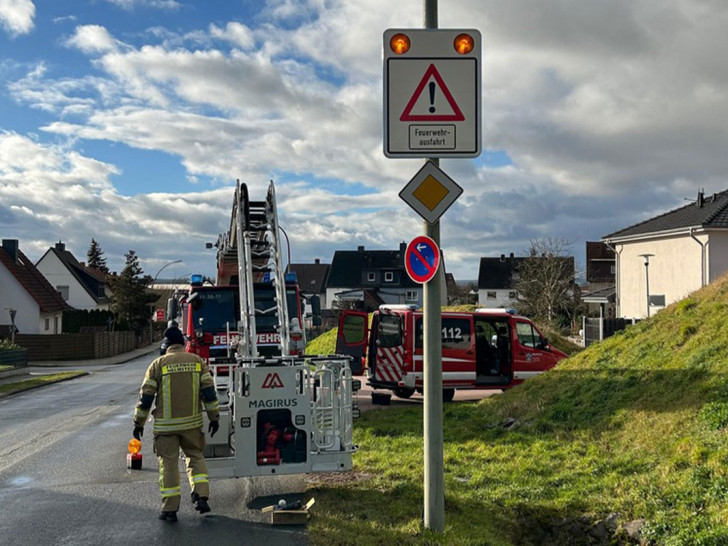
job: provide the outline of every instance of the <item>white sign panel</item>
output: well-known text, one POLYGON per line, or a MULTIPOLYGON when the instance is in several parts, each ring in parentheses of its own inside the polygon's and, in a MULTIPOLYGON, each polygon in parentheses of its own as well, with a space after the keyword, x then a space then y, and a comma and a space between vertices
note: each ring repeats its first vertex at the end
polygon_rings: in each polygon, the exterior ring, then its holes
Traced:
POLYGON ((479 31, 471 29, 387 29, 384 34, 384 154, 388 157, 477 157, 481 152, 481 37, 479 31), (458 51, 457 40, 464 36, 468 39, 471 49, 458 51))

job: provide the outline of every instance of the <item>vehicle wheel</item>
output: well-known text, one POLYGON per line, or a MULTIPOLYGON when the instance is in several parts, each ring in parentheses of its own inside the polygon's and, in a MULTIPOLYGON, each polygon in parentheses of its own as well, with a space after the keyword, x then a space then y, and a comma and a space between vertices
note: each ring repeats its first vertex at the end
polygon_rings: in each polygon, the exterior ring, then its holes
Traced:
POLYGON ((455 389, 444 389, 443 392, 443 402, 451 402, 454 398, 455 393, 455 389))
POLYGON ((407 399, 408 399, 414 394, 415 390, 414 388, 399 387, 394 389, 394 394, 400 398, 407 399))

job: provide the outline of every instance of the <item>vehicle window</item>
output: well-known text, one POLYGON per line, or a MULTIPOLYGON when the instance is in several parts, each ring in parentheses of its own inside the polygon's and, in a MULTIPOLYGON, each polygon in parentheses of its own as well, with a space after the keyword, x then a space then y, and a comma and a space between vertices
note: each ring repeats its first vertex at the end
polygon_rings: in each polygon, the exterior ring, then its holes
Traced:
MULTIPOLYGON (((443 317, 441 322, 442 326, 442 349, 461 350, 470 348, 471 344, 472 332, 470 319, 465 318, 451 318, 443 317)), ((423 322, 422 318, 418 318, 415 325, 416 329, 415 347, 420 350, 423 346, 423 322)))
POLYGON ((362 343, 364 341, 365 327, 365 321, 367 317, 360 315, 348 315, 344 317, 342 334, 345 344, 350 345, 362 343))
POLYGON ((197 302, 193 307, 193 315, 196 329, 201 326, 204 330, 220 330, 225 329, 228 322, 233 330, 236 324, 237 311, 237 297, 233 290, 215 290, 209 291, 201 290, 196 300, 197 302))
POLYGON ((298 318, 300 323, 301 318, 299 312, 299 300, 297 290, 294 288, 287 288, 286 291, 287 308, 288 312, 289 320, 293 318, 298 318))
POLYGON ((533 330, 531 325, 527 323, 521 322, 517 322, 517 333, 520 344, 524 346, 531 347, 536 347, 536 343, 537 341, 536 337, 537 335, 533 330))
POLYGON ((403 345, 400 325, 400 317, 397 315, 391 315, 381 314, 379 318, 379 333, 380 347, 385 348, 403 345))

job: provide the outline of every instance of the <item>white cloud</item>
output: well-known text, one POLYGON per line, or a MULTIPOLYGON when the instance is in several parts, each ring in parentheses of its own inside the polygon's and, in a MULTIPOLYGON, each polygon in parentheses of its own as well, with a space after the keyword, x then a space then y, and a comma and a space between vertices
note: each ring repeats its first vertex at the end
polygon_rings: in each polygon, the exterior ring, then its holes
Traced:
MULTIPOLYGON (((270 1, 255 22, 201 21, 198 29, 177 34, 173 27, 148 29, 138 44, 120 43, 110 29, 94 25, 79 27, 69 43, 89 55, 96 71, 94 77, 49 77, 43 66, 9 86, 15 100, 57 115, 41 129, 57 138, 120 142, 139 149, 164 151, 180 158, 189 180, 213 179, 227 188, 211 190, 198 181, 199 194, 173 201, 162 195, 121 198, 112 189, 118 175, 109 171, 102 204, 137 228, 144 242, 163 237, 180 221, 179 211, 200 199, 200 231, 215 235, 229 211, 232 179, 242 178, 262 192, 269 177, 297 181, 280 184, 281 213, 288 223, 296 259, 329 258, 334 249, 364 245, 390 249, 421 231, 421 221, 396 195, 422 163, 418 160, 388 160, 382 154, 381 40, 385 27, 421 27, 421 1, 409 0, 393 6, 386 0, 322 2, 270 1), (325 190, 310 186, 311 175, 332 182, 325 190), (372 193, 349 196, 354 185, 372 193), (157 214, 170 214, 171 223, 159 223, 157 214)), ((466 191, 443 219, 442 231, 448 266, 461 277, 475 278, 478 256, 524 251, 530 238, 552 236, 595 238, 681 204, 701 186, 709 192, 726 189, 728 131, 723 121, 728 114, 728 67, 717 52, 725 50, 728 12, 720 2, 705 0, 617 0, 607 3, 566 0, 549 4, 536 0, 465 0, 440 6, 440 27, 478 27, 483 33, 483 120, 485 149, 506 151, 515 164, 495 170, 467 160, 443 160, 444 168, 466 191)), ((56 153, 32 154, 29 161, 60 161, 56 153)), ((41 204, 15 203, 38 215, 41 204)), ((136 2, 116 0, 116 4, 131 10, 136 2)), ((72 159, 77 173, 85 161, 79 156, 72 159)), ((31 141, 23 145, 26 155, 39 143, 31 141)), ((100 166, 92 163, 85 168, 96 174, 100 166)), ((0 214, 19 214, 8 208, 0 214)))
POLYGON ((118 45, 106 28, 98 25, 83 25, 76 27, 73 37, 72 35, 66 42, 67 46, 75 47, 85 53, 95 53, 113 51, 117 49, 118 45))
POLYGON ((4 28, 13 36, 29 33, 34 27, 35 6, 32 0, 0 0, 0 25, 4 28))
POLYGON ((219 27, 214 24, 210 25, 209 33, 212 38, 227 40, 233 43, 244 50, 252 49, 255 44, 255 40, 253 32, 245 25, 238 22, 228 22, 224 29, 219 27))

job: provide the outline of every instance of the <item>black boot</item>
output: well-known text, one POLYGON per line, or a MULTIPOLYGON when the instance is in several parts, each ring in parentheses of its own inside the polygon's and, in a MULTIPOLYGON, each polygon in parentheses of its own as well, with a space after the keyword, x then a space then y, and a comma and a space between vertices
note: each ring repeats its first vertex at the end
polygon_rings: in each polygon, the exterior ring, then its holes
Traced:
POLYGON ((159 516, 160 521, 161 520, 165 520, 171 522, 176 522, 178 521, 177 512, 175 511, 163 511, 159 516))
POLYGON ((202 514, 207 513, 211 511, 211 509, 208 503, 208 497, 201 497, 196 493, 192 493, 191 498, 192 496, 192 501, 196 510, 202 514))

